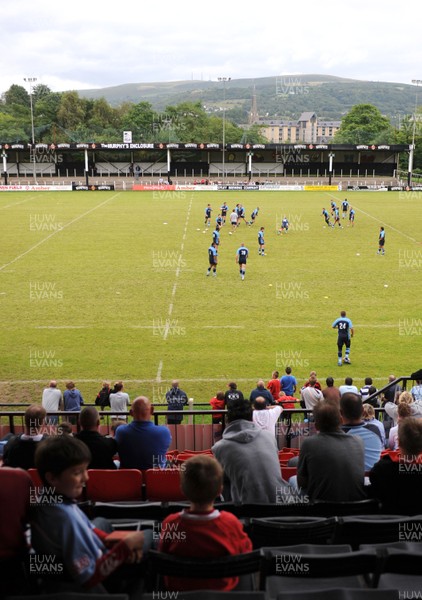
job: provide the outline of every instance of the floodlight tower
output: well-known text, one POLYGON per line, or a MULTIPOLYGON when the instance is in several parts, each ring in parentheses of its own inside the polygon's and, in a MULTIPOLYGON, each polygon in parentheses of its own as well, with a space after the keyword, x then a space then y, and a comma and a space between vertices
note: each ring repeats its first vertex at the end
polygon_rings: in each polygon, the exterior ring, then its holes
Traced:
POLYGON ((413 164, 414 151, 415 147, 416 125, 416 117, 418 97, 418 85, 422 84, 422 80, 418 79, 414 79, 410 82, 416 86, 415 107, 413 118, 413 122, 412 141, 411 147, 409 155, 408 174, 407 181, 407 186, 411 187, 412 180, 413 164))
POLYGON ((33 164, 33 173, 34 183, 36 183, 36 173, 35 150, 35 140, 34 117, 33 105, 32 92, 33 86, 37 81, 37 77, 27 77, 23 80, 29 84, 30 107, 31 117, 31 122, 32 144, 32 148, 31 152, 33 164))
POLYGON ((223 128, 222 133, 223 153, 222 157, 223 169, 223 176, 222 180, 224 185, 225 177, 225 115, 226 107, 225 109, 226 93, 226 83, 232 80, 231 79, 230 77, 221 76, 223 77, 218 77, 218 81, 223 83, 223 89, 224 93, 223 98, 224 98, 223 107, 223 128))

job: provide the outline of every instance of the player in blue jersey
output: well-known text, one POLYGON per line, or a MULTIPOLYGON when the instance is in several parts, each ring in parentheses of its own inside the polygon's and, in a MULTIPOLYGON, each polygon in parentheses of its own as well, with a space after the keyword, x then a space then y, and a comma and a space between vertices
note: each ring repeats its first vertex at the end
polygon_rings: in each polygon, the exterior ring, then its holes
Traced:
POLYGON ((281 235, 284 230, 286 234, 287 233, 289 228, 289 222, 286 216, 284 216, 281 223, 280 228, 278 232, 281 235))
POLYGON ((247 226, 247 224, 248 224, 245 217, 245 208, 240 203, 238 213, 238 227, 240 224, 240 220, 243 220, 247 226))
POLYGON ((343 345, 345 345, 345 352, 344 363, 351 364, 349 356, 350 352, 351 338, 353 337, 354 333, 353 325, 350 319, 346 317, 346 311, 341 311, 341 316, 334 321, 331 328, 336 328, 338 331, 337 345, 338 349, 338 366, 342 366, 342 353, 343 345))
POLYGON ((258 254, 263 256, 267 255, 265 253, 265 241, 264 237, 265 233, 265 228, 261 227, 258 233, 258 241, 259 247, 258 254))
POLYGON ((213 232, 213 244, 215 244, 218 246, 220 243, 220 233, 219 228, 217 225, 215 229, 213 232))
POLYGON ((249 222, 249 226, 252 226, 254 223, 257 216, 259 212, 259 207, 256 207, 251 214, 251 217, 249 222))
POLYGON ((211 272, 214 277, 216 276, 216 272, 218 260, 218 255, 217 246, 218 245, 213 242, 209 248, 208 250, 209 266, 206 275, 209 276, 211 272))
POLYGON ((227 213, 229 209, 227 202, 224 202, 222 206, 220 208, 223 225, 224 223, 225 225, 227 213))
POLYGON ((379 247, 377 253, 378 254, 384 255, 385 253, 385 247, 384 249, 385 241, 385 232, 384 227, 380 227, 378 242, 379 247))
POLYGON ((220 212, 216 218, 216 226, 219 228, 221 228, 224 223, 223 222, 223 218, 220 212))
POLYGON ((332 200, 330 204, 331 204, 331 214, 334 215, 334 212, 337 206, 336 207, 336 202, 332 200))
POLYGON ((330 222, 330 217, 328 212, 324 207, 322 211, 322 216, 324 216, 325 222, 327 226, 331 227, 333 226, 330 222))
POLYGON ((209 203, 205 209, 205 219, 204 223, 206 226, 210 227, 211 221, 211 217, 212 209, 210 204, 209 203))
POLYGON ((350 206, 349 217, 349 226, 354 226, 355 214, 355 210, 351 207, 350 206))
POLYGON ((238 249, 236 255, 236 263, 239 264, 240 274, 242 281, 245 277, 246 265, 249 252, 247 248, 245 246, 243 242, 240 247, 238 249))
POLYGON ((347 216, 348 209, 349 207, 349 203, 347 199, 344 199, 342 203, 342 217, 344 220, 347 216))
POLYGON ((339 209, 340 208, 336 207, 334 209, 334 222, 333 226, 334 228, 337 223, 341 229, 342 228, 340 220, 340 216, 339 209))

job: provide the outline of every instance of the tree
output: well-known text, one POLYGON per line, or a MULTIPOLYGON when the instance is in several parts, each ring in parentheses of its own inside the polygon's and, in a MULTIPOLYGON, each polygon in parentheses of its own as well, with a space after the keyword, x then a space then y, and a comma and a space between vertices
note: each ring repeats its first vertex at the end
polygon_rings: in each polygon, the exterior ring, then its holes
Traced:
POLYGON ((2 101, 5 107, 11 109, 16 105, 30 108, 30 101, 29 94, 24 87, 19 85, 13 84, 2 96, 2 101))
POLYGON ((150 103, 145 101, 132 105, 131 107, 122 118, 121 123, 122 130, 132 131, 134 141, 139 141, 152 140, 153 132, 153 125, 155 114, 150 103))
POLYGON ((334 143, 369 144, 385 141, 392 131, 392 127, 387 117, 382 115, 378 108, 370 104, 359 104, 352 107, 342 120, 341 126, 334 138, 334 143))
POLYGON ((69 92, 65 92, 61 95, 61 99, 57 114, 58 125, 67 130, 76 130, 78 126, 84 126, 86 113, 86 101, 80 98, 77 92, 73 91, 69 92))

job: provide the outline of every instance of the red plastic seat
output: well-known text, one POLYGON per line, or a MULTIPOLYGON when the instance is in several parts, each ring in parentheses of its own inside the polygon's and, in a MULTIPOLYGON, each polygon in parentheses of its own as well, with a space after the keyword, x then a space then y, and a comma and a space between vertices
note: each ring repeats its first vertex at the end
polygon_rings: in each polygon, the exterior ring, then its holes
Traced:
POLYGON ((281 472, 283 480, 288 482, 289 478, 293 476, 297 475, 297 467, 293 467, 281 466, 281 472))
POLYGON ((0 472, 0 560, 8 559, 19 557, 26 551, 27 547, 25 535, 25 529, 29 519, 29 513, 32 481, 27 472, 22 469, 7 467, 1 467, 0 472))
POLYGON ((120 469, 116 470, 100 469, 90 469, 88 472, 89 478, 86 484, 86 500, 106 502, 132 500, 142 500, 142 472, 136 469, 120 469))
POLYGON ((180 469, 148 469, 145 473, 146 499, 150 501, 162 501, 162 502, 183 500, 187 500, 180 487, 180 469))
POLYGON ((44 485, 36 468, 31 468, 27 471, 30 476, 32 480, 33 486, 39 489, 43 487, 44 485))

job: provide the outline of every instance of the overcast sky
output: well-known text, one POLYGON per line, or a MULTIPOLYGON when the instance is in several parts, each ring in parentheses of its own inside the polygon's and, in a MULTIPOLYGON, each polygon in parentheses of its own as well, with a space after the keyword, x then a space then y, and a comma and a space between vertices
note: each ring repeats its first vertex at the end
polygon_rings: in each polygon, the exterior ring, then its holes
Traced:
POLYGON ((2 44, 0 79, 0 94, 13 84, 24 85, 23 77, 34 77, 54 91, 108 87, 127 83, 172 81, 196 79, 215 80, 221 75, 235 79, 304 74, 326 74, 365 80, 410 83, 412 79, 422 79, 419 0, 408 0, 402 4, 394 0, 330 0, 291 2, 256 2, 232 0, 214 0, 207 2, 188 0, 129 0, 123 1, 73 0, 66 2, 47 0, 16 0, 2 3, 0 15, 0 33, 2 44))

